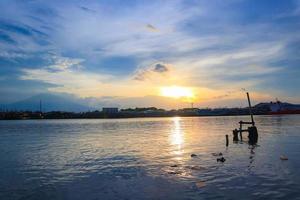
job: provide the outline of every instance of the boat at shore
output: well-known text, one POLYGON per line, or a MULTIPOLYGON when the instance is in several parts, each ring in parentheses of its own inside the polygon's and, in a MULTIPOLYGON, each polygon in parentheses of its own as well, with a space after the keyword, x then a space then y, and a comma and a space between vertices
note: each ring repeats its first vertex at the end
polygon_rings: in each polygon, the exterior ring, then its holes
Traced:
POLYGON ((276 102, 270 102, 269 106, 270 110, 269 114, 273 115, 288 114, 300 114, 300 105, 287 103, 284 103, 277 100, 276 102))

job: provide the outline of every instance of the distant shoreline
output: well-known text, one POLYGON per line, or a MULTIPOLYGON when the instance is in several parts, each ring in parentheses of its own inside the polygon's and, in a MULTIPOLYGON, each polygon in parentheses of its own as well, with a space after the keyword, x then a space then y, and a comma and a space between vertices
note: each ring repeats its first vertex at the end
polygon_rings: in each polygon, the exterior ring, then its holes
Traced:
MULTIPOLYGON (((247 116, 250 114, 241 114, 231 115, 227 114, 229 115, 172 115, 150 116, 151 115, 145 116, 132 116, 120 117, 116 116, 106 117, 64 117, 39 117, 41 118, 36 117, 16 118, 0 118, 1 121, 10 121, 31 120, 60 120, 69 119, 67 120, 76 119, 121 119, 148 118, 159 118, 178 117, 224 117, 229 116, 227 117, 242 116, 247 116)), ((277 115, 271 114, 254 114, 254 116, 263 116, 261 115, 270 116, 280 116, 295 115, 299 115, 297 114, 275 114, 277 115)))
MULTIPOLYGON (((175 110, 167 110, 161 109, 154 107, 144 107, 142 108, 131 108, 123 109, 119 110, 118 108, 103 108, 102 111, 94 110, 96 111, 78 112, 56 111, 42 112, 42 110, 38 111, 0 111, 0 120, 15 120, 38 119, 111 119, 134 118, 159 117, 173 117, 177 116, 182 117, 191 117, 224 116, 240 116, 249 115, 249 107, 241 108, 186 108, 175 110)), ((300 114, 300 105, 295 104, 283 103, 274 103, 260 103, 251 108, 252 113, 255 115, 271 115, 294 114, 300 114)))

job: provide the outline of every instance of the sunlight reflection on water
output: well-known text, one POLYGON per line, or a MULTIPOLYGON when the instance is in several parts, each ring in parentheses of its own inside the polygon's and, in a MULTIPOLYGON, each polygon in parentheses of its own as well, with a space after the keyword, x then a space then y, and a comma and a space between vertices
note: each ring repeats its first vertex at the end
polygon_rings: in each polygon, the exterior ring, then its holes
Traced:
POLYGON ((174 127, 171 133, 171 144, 176 145, 177 145, 178 150, 179 149, 181 149, 181 145, 183 144, 184 140, 184 133, 181 128, 180 126, 180 122, 181 118, 179 117, 175 117, 172 119, 174 123, 174 127))

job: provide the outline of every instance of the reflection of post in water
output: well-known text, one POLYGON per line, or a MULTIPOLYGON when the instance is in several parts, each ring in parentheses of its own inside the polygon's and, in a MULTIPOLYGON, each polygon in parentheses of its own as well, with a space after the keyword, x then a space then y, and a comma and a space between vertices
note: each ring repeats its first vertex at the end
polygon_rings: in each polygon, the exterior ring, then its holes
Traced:
POLYGON ((256 146, 257 145, 251 145, 250 148, 250 154, 249 158, 250 160, 248 168, 250 169, 254 166, 251 166, 254 160, 254 156, 255 154, 254 150, 256 146))
POLYGON ((249 106, 249 113, 251 118, 251 122, 247 122, 241 121, 239 122, 240 126, 239 127, 239 131, 238 129, 234 129, 233 132, 233 141, 235 142, 239 141, 238 134, 239 132, 240 134, 240 138, 241 142, 243 140, 242 135, 243 132, 248 132, 248 139, 249 139, 248 143, 251 145, 253 145, 257 143, 258 139, 258 132, 256 127, 255 124, 252 111, 251 103, 248 91, 247 94, 247 98, 249 106), (252 125, 246 129, 243 129, 243 125, 246 124, 252 125))

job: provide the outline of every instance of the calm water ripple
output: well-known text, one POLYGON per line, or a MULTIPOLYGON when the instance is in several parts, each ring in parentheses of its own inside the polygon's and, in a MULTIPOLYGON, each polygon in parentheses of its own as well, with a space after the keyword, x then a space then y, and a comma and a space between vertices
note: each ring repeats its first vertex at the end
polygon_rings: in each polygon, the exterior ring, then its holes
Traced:
POLYGON ((39 120, 17 121, 0 121, 0 199, 153 199, 300 199, 300 131, 300 115, 287 116, 255 116, 259 132, 259 143, 257 147, 253 148, 244 143, 232 144, 231 140, 228 148, 225 147, 225 134, 229 134, 231 139, 231 131, 238 126, 237 122, 245 117, 224 117, 162 118, 94 120, 39 120), (226 159, 225 163, 218 163, 212 153, 222 152, 226 159), (281 155, 287 155, 290 160, 284 161, 280 160, 281 155), (190 154, 197 154, 192 159, 190 154))

